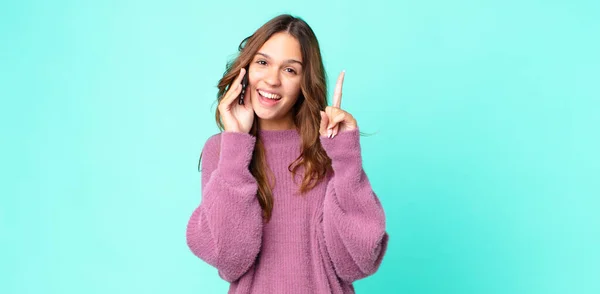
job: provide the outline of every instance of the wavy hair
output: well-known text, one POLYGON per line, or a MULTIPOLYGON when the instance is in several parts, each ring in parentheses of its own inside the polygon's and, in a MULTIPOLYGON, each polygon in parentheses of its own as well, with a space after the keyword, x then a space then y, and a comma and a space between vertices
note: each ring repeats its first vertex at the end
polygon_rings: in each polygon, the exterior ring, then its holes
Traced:
MULTIPOLYGON (((288 166, 288 170, 292 173, 294 181, 299 168, 303 166, 304 172, 299 191, 304 194, 317 185, 332 170, 331 161, 319 141, 320 110, 324 110, 327 105, 327 94, 326 75, 318 41, 312 29, 303 19, 287 14, 282 14, 270 20, 241 42, 238 48, 239 53, 237 57, 227 63, 225 72, 218 83, 217 103, 219 103, 231 84, 235 79, 242 68, 247 67, 263 44, 273 35, 280 32, 285 32, 297 39, 300 45, 303 62, 303 66, 300 95, 292 109, 295 125, 301 137, 301 152, 297 159, 288 166)), ((254 122, 249 133, 257 138, 249 168, 251 173, 257 181, 258 185, 257 198, 262 208, 264 221, 268 222, 271 218, 274 202, 272 192, 275 182, 273 174, 267 165, 264 146, 260 137, 256 113, 254 122)), ((220 117, 219 109, 217 108, 215 115, 217 125, 222 132, 224 127, 220 117)))

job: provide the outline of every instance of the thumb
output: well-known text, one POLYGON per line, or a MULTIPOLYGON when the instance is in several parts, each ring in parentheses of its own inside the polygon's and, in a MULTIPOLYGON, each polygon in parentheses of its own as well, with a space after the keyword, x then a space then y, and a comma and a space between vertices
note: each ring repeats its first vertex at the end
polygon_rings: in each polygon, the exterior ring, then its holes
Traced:
POLYGON ((319 131, 321 136, 327 136, 327 127, 329 123, 329 121, 328 117, 324 111, 320 111, 321 118, 320 127, 319 131))

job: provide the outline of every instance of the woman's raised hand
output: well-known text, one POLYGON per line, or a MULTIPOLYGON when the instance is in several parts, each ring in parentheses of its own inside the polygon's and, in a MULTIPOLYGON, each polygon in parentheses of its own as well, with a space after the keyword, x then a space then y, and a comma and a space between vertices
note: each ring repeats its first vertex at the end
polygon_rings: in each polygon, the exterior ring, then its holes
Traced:
POLYGON ((238 102, 238 98, 241 92, 242 88, 241 82, 246 72, 245 68, 242 68, 238 76, 231 85, 220 102, 218 107, 225 131, 249 133, 253 123, 254 117, 254 112, 250 98, 250 91, 246 90, 244 97, 244 104, 240 105, 238 102))
POLYGON ((325 111, 321 111, 320 135, 332 138, 340 132, 353 130, 357 128, 357 122, 351 114, 341 109, 342 87, 345 74, 345 71, 342 71, 339 76, 336 85, 333 96, 333 106, 327 106, 325 111))

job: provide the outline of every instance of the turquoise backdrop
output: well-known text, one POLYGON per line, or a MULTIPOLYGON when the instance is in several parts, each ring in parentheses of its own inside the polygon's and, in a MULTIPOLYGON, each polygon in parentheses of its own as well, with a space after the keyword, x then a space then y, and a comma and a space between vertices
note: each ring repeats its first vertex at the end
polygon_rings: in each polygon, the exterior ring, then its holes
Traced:
POLYGON ((600 294, 600 138, 600 3, 592 0, 554 1, 513 0, 497 1, 264 1, 6 1, 0 4, 1 189, 0 218, 0 293, 225 293, 229 285, 218 277, 217 271, 194 256, 185 245, 185 227, 190 214, 200 201, 200 174, 197 170, 199 153, 206 139, 218 131, 214 121, 216 86, 227 60, 234 56, 239 42, 269 19, 283 12, 305 18, 319 38, 331 88, 339 71, 347 69, 342 107, 355 116, 362 131, 375 134, 361 139, 365 169, 384 206, 390 237, 388 252, 377 274, 355 283, 358 293, 600 294))

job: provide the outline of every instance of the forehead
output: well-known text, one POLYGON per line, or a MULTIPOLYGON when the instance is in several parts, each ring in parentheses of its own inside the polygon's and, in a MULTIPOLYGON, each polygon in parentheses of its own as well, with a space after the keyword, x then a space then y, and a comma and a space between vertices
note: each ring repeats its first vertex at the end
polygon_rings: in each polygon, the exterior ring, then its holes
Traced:
POLYGON ((285 32, 280 32, 271 36, 263 45, 259 50, 259 52, 264 53, 275 59, 281 60, 294 59, 302 61, 302 56, 301 51, 300 44, 296 38, 285 32))

